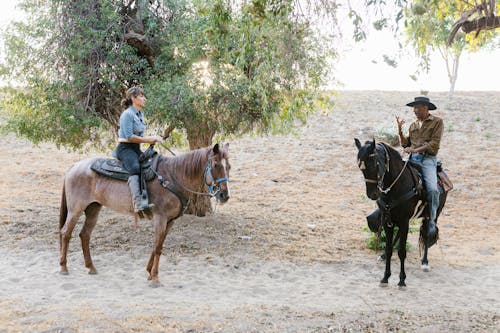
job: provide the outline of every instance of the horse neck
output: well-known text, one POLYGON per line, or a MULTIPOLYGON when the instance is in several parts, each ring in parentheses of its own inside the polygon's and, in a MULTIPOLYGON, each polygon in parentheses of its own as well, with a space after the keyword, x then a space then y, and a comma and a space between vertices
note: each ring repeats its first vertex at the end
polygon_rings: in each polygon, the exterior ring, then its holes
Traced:
POLYGON ((384 188, 391 186, 395 180, 400 174, 404 167, 405 169, 396 183, 395 183, 391 192, 399 194, 403 194, 410 189, 413 185, 413 180, 408 166, 405 167, 405 163, 402 159, 398 152, 386 145, 384 145, 389 157, 389 171, 387 171, 384 177, 384 188))
POLYGON ((203 173, 209 157, 210 152, 208 148, 204 148, 196 150, 178 156, 170 157, 163 167, 168 168, 167 174, 173 174, 177 181, 181 181, 186 186, 194 190, 200 187, 204 184, 203 177, 203 173))

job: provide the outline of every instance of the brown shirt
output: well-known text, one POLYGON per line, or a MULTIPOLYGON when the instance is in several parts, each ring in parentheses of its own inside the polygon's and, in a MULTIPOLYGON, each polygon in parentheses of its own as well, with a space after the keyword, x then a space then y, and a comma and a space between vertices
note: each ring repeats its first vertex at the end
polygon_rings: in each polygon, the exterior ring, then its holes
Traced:
POLYGON ((409 127, 409 136, 405 137, 403 136, 401 144, 404 147, 418 148, 424 146, 427 148, 426 152, 430 155, 436 156, 439 149, 444 127, 442 118, 429 114, 427 118, 421 122, 421 127, 416 119, 409 127))

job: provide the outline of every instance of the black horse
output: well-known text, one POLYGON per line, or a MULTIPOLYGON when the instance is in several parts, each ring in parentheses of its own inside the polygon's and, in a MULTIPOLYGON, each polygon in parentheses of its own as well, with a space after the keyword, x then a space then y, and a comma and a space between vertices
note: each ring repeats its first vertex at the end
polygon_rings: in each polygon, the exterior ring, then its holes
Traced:
MULTIPOLYGON (((386 234, 385 259, 386 265, 384 276, 381 281, 381 286, 387 286, 391 274, 390 263, 393 247, 394 226, 398 227, 399 246, 398 253, 401 265, 399 287, 406 287, 405 280, 406 276, 404 268, 404 263, 406 256, 406 246, 410 217, 423 217, 423 223, 420 229, 420 243, 424 250, 422 261, 422 270, 429 271, 427 255, 429 247, 433 245, 438 239, 438 231, 432 239, 428 238, 426 233, 429 220, 429 211, 426 203, 424 189, 417 171, 409 162, 403 160, 398 152, 385 143, 375 143, 375 140, 368 141, 362 146, 359 140, 355 138, 355 144, 358 149, 358 165, 364 176, 366 184, 366 194, 371 200, 376 200, 379 208, 367 218, 370 229, 375 232, 379 231, 381 224, 386 234)), ((447 194, 444 190, 440 195, 440 203, 437 213, 438 217, 445 203, 447 194)))

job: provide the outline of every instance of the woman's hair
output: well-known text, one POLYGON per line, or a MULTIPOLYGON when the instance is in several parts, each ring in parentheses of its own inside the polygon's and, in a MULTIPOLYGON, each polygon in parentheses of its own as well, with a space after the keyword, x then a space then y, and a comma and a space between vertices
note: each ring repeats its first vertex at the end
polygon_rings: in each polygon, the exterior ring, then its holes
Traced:
POLYGON ((132 97, 136 97, 140 95, 144 95, 144 92, 142 88, 138 86, 133 86, 126 91, 126 93, 125 100, 124 98, 121 102, 121 106, 124 108, 127 108, 132 105, 132 97))

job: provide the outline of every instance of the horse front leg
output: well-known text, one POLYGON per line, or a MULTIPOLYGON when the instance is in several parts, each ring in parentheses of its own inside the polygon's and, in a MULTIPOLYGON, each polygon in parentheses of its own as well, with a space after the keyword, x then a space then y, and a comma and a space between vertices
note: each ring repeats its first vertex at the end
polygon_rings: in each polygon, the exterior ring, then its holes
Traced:
POLYGON ((384 224, 384 230, 386 235, 385 256, 385 262, 386 264, 384 276, 382 280, 380 282, 380 286, 383 287, 387 287, 388 285, 388 280, 391 275, 391 270, 390 266, 391 262, 391 258, 393 249, 393 236, 394 226, 389 227, 385 222, 384 224))
POLYGON ((155 221, 155 239, 152 253, 148 262, 147 269, 149 276, 150 283, 151 287, 157 287, 161 286, 158 275, 159 271, 159 267, 160 257, 162 253, 163 245, 165 238, 173 224, 173 220, 166 222, 160 218, 156 218, 155 221))
POLYGON ((398 254, 400 261, 400 274, 399 276, 400 280, 398 284, 399 289, 404 289, 406 286, 405 281, 406 277, 405 270, 406 248, 407 238, 409 226, 409 221, 405 221, 398 231, 398 234, 400 238, 398 253, 398 254))

